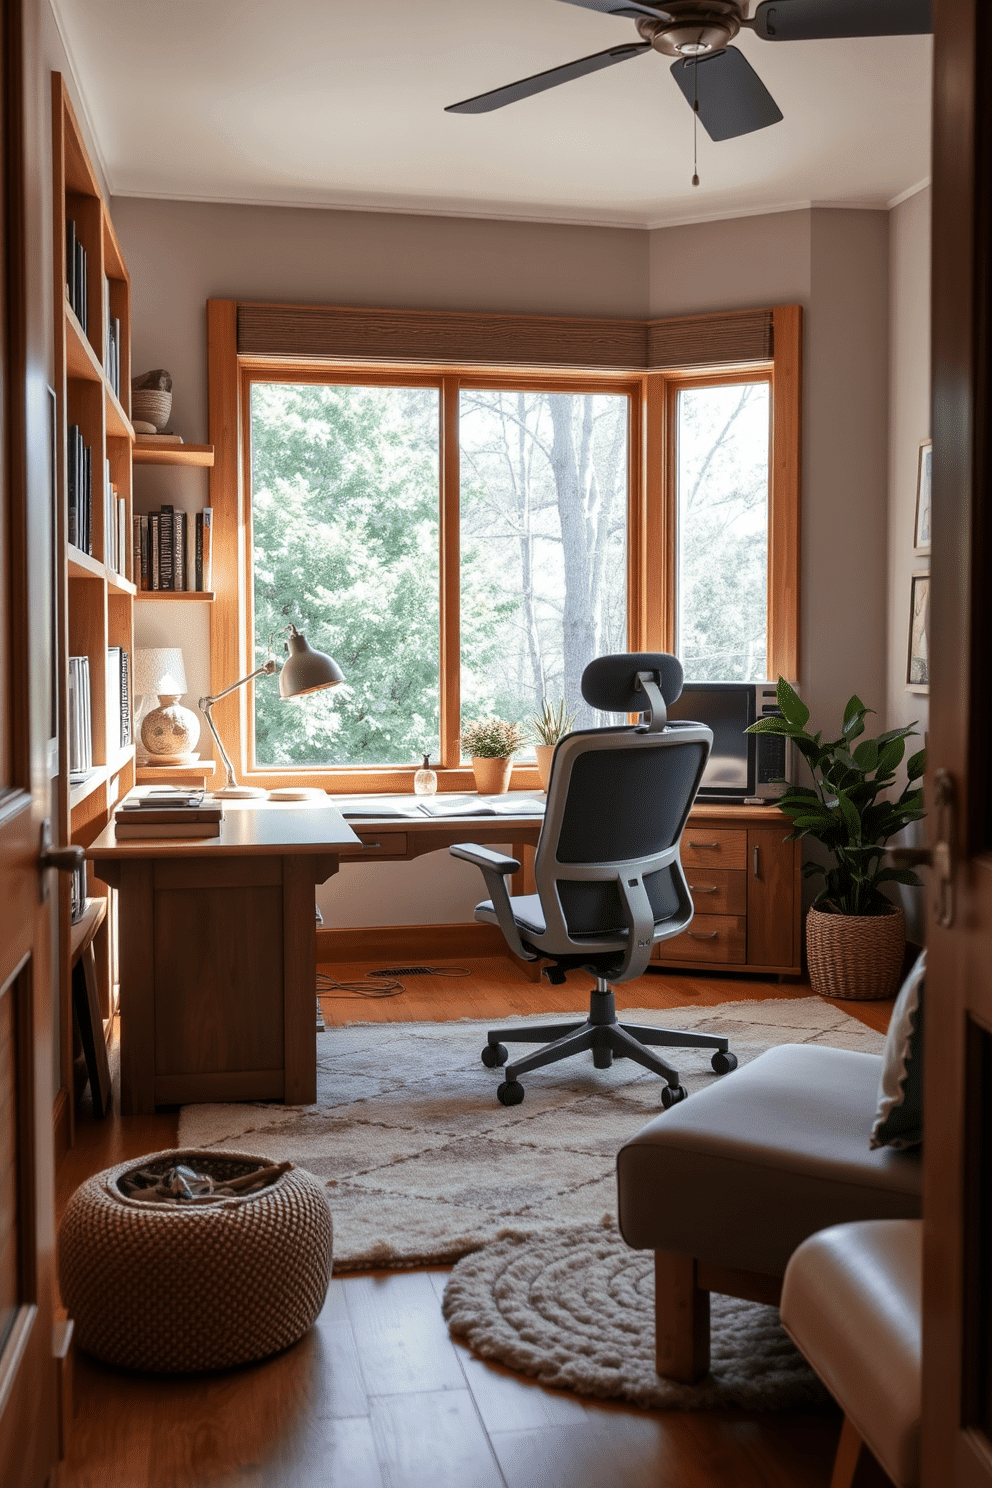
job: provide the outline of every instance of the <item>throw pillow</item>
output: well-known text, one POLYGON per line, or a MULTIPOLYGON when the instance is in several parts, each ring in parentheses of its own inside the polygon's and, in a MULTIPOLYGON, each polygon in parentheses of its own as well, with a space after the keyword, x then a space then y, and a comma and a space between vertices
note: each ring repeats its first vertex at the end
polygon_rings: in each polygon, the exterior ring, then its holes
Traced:
POLYGON ((887 1146, 902 1150, 922 1143, 922 1106, 923 996, 926 950, 920 954, 899 992, 890 1021, 879 1084, 877 1112, 870 1140, 871 1149, 887 1146))

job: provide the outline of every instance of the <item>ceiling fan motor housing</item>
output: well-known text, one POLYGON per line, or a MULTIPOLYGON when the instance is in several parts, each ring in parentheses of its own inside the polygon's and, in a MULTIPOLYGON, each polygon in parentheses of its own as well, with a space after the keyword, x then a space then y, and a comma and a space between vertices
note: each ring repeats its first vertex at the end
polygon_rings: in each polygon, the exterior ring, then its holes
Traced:
POLYGON ((676 58, 687 58, 706 55, 727 46, 737 36, 748 7, 742 0, 665 0, 664 9, 658 20, 642 17, 636 21, 638 31, 657 51, 676 58))

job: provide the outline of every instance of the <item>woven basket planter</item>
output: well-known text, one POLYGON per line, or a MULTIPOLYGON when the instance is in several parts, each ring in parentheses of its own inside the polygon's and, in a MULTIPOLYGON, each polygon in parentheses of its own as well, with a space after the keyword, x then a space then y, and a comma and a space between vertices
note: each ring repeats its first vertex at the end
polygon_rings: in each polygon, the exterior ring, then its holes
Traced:
POLYGON ((152 424, 160 431, 166 428, 171 414, 172 402, 172 392, 158 389, 132 389, 131 398, 131 418, 152 424))
POLYGON ((806 921, 806 945, 810 982, 814 991, 823 997, 858 1000, 875 1000, 894 996, 900 982, 905 946, 905 918, 901 907, 893 906, 889 914, 880 916, 854 916, 825 912, 815 907, 810 909, 806 921))
POLYGON ((332 1226, 325 1188, 302 1168, 289 1169, 262 1191, 203 1206, 176 1207, 125 1197, 117 1180, 137 1169, 166 1169, 182 1161, 217 1178, 233 1177, 250 1169, 267 1166, 270 1160, 239 1153, 168 1151, 106 1169, 83 1184, 70 1199, 59 1230, 59 1288, 80 1348, 106 1362, 134 1369, 162 1372, 189 1372, 227 1368, 266 1357, 293 1344, 311 1327, 323 1304, 331 1274, 332 1226))

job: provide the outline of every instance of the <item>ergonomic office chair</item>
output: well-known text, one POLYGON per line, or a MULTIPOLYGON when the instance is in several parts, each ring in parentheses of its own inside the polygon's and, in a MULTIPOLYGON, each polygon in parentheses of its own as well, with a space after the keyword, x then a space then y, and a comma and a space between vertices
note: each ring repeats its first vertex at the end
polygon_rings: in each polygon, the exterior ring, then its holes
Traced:
POLYGON ((481 1061, 489 1068, 505 1065, 509 1055, 504 1043, 552 1041, 508 1066, 496 1096, 504 1106, 517 1105, 525 1098, 519 1075, 591 1048, 595 1068, 609 1068, 614 1056, 630 1058, 665 1079, 661 1102, 666 1108, 686 1097, 676 1069, 646 1047, 713 1048, 712 1067, 721 1075, 737 1067, 726 1038, 618 1022, 611 986, 640 976, 646 970, 655 943, 681 933, 692 920, 693 906, 679 856, 680 838, 713 741, 711 730, 698 723, 667 724, 667 706, 682 692, 682 666, 675 657, 660 652, 604 656, 587 665, 580 682, 584 699, 599 711, 642 714, 639 725, 574 731, 559 741, 553 758, 544 820, 533 863, 537 894, 510 898, 504 879, 520 867, 516 860, 476 844, 455 844, 448 851, 480 867, 492 898, 476 906, 475 919, 498 925, 512 950, 524 960, 549 959, 553 964, 543 970, 553 984, 564 983, 568 969, 582 967, 596 976, 587 1020, 489 1031, 481 1061))

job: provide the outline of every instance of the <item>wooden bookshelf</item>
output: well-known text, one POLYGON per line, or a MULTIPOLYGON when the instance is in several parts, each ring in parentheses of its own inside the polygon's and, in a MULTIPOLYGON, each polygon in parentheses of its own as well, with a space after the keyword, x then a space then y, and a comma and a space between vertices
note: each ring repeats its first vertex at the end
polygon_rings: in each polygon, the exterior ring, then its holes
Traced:
POLYGON ((135 598, 141 601, 168 602, 213 602, 215 598, 215 591, 202 591, 192 590, 176 591, 154 590, 141 590, 136 593, 135 598))
MULTIPOLYGON (((55 325, 55 431, 59 562, 57 584, 59 639, 56 674, 59 704, 58 841, 88 844, 109 821, 116 803, 135 783, 135 745, 121 742, 121 721, 108 680, 108 648, 120 647, 129 657, 129 676, 133 676, 132 471, 133 429, 130 420, 130 280, 103 195, 61 74, 52 73, 54 281, 55 325), (92 732, 92 766, 83 780, 69 780, 68 658, 88 657, 92 732), (84 547, 69 543, 69 428, 76 424, 90 453, 92 494, 89 542, 84 547), (85 279, 77 289, 79 313, 70 300, 66 227, 71 223, 86 254, 85 279), (104 511, 107 472, 124 509, 121 521, 116 505, 104 511), (120 322, 117 352, 118 387, 112 374, 111 320, 120 322), (121 527, 122 549, 113 563, 114 534, 121 527)), ((100 1001, 106 1015, 113 1006, 112 948, 114 939, 114 902, 103 883, 89 877, 83 918, 71 923, 69 881, 60 879, 60 1089, 57 1106, 73 1109, 72 963, 90 942, 96 954, 100 1001)))

